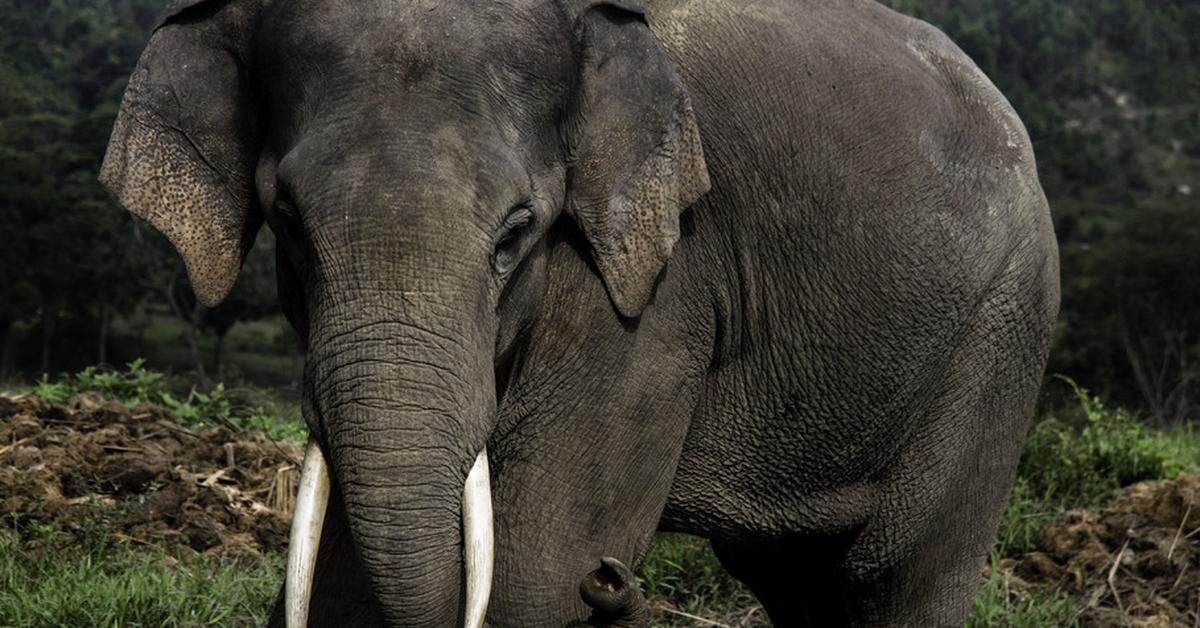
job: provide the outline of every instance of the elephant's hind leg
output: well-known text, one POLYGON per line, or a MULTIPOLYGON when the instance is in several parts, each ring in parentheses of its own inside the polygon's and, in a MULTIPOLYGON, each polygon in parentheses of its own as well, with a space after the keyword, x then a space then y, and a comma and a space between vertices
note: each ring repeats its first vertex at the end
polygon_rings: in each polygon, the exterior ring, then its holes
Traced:
POLYGON ((714 552, 728 572, 743 583, 755 594, 774 626, 823 628, 827 626, 845 625, 847 621, 840 583, 832 575, 847 549, 848 537, 830 537, 750 543, 713 541, 714 552))
POLYGON ((714 544, 724 566, 755 592, 777 626, 961 626, 970 612, 973 596, 982 582, 981 571, 1005 505, 1041 380, 1052 325, 1055 293, 1051 288, 1039 293, 1041 267, 1014 268, 1009 282, 999 284, 968 327, 931 394, 897 463, 880 477, 880 498, 867 522, 845 541, 811 539, 763 544, 714 544))
POLYGON ((852 626, 961 626, 970 612, 974 595, 982 582, 981 572, 1005 506, 1041 382, 1057 301, 1055 287, 1043 280, 1051 266, 1014 266, 981 307, 965 333, 911 440, 904 449, 899 462, 887 475, 877 512, 855 541, 838 569, 846 585, 852 626))

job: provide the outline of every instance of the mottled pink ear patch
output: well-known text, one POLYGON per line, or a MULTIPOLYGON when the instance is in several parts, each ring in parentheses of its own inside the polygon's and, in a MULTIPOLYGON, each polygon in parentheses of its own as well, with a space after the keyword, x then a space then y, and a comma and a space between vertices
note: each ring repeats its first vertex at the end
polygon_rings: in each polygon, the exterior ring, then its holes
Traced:
POLYGON ((624 317, 638 317, 652 299, 658 278, 680 236, 679 215, 710 188, 698 127, 688 96, 673 66, 643 20, 613 20, 611 15, 594 12, 580 16, 583 49, 577 109, 570 135, 574 158, 569 207, 592 247, 595 260, 614 305, 624 317))
POLYGON ((206 305, 213 306, 225 298, 235 283, 242 261, 241 238, 245 212, 230 199, 221 181, 179 138, 171 137, 179 131, 145 124, 131 113, 137 108, 138 82, 135 77, 126 92, 125 101, 117 117, 99 179, 130 212, 146 220, 166 236, 183 258, 189 278, 198 299, 206 305))
POLYGON ((245 251, 259 225, 251 216, 256 202, 253 184, 254 155, 258 144, 253 112, 242 90, 247 81, 240 68, 249 66, 230 52, 250 47, 258 0, 234 0, 203 20, 164 24, 154 34, 131 77, 115 122, 99 179, 130 212, 146 220, 167 237, 181 255, 197 298, 206 305, 216 305, 228 295, 238 276, 245 251))
POLYGON ((671 254, 680 234, 679 215, 708 191, 710 185, 697 126, 687 96, 682 94, 682 106, 674 128, 669 131, 663 145, 646 159, 622 192, 610 200, 608 210, 613 213, 610 231, 602 249, 593 242, 597 262, 616 308, 626 317, 637 317, 651 300, 658 277, 671 254))

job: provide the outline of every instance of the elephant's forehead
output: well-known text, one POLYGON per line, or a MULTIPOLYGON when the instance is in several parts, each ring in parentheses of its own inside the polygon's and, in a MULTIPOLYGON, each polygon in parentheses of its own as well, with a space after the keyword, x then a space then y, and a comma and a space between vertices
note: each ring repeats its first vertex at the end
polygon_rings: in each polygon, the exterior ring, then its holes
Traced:
POLYGON ((273 4, 267 15, 260 44, 273 67, 290 72, 293 80, 297 71, 308 74, 338 72, 348 76, 409 86, 432 81, 456 80, 469 83, 480 77, 495 84, 498 77, 561 79, 570 57, 565 29, 553 0, 511 0, 507 2, 480 2, 476 0, 378 0, 363 2, 345 2, 338 0, 291 0, 273 4))

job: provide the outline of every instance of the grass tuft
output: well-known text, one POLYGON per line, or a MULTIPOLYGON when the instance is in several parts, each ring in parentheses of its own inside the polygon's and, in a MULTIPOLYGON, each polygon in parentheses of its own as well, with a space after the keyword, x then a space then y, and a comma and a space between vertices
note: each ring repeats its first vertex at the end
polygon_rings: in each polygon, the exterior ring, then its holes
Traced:
MULTIPOLYGON (((664 533, 657 535, 639 571, 639 579, 644 593, 652 604, 665 609, 659 611, 660 619, 656 620, 655 626, 687 626, 698 625, 686 615, 693 615, 723 624, 735 623, 759 605, 749 590, 725 571, 714 554, 707 540, 683 534, 664 533)), ((765 614, 760 609, 756 615, 765 621, 765 614)))
POLYGON ((1068 597, 1057 591, 1032 591, 1014 589, 1010 584, 1009 577, 998 570, 993 569, 976 596, 970 616, 965 624, 965 628, 1048 628, 1072 628, 1079 625, 1077 607, 1068 597))
POLYGON ((65 552, 49 542, 42 547, 21 547, 12 534, 0 538, 0 625, 17 627, 54 626, 186 626, 208 625, 237 626, 262 625, 277 593, 283 571, 280 556, 253 562, 229 562, 197 555, 184 562, 153 550, 136 548, 129 545, 95 545, 83 551, 65 552))
POLYGON ((1159 431, 1146 427, 1124 409, 1110 409, 1069 378, 1057 376, 1071 388, 1078 403, 1075 409, 1064 412, 1062 418, 1048 417, 1031 428, 1020 460, 1017 478, 999 529, 996 548, 1001 556, 1018 556, 1035 549, 1045 529, 1059 512, 1077 508, 1098 509, 1119 493, 1122 488, 1141 481, 1176 478, 1182 473, 1200 470, 1200 436, 1190 424, 1173 430, 1159 431))

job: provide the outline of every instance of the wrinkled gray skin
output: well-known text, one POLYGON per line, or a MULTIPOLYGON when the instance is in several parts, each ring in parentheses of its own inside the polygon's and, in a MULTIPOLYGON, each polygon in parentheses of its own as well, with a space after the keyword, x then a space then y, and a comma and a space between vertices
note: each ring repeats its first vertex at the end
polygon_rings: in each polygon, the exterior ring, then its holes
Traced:
POLYGON ((963 621, 1011 482, 1041 374, 1059 298, 1056 244, 1026 131, 1002 96, 960 51, 935 29, 864 0, 664 1, 646 5, 560 0, 449 1, 191 0, 176 3, 150 43, 130 83, 101 177, 126 206, 167 233, 183 256, 198 295, 210 304, 223 298, 262 219, 278 234, 281 305, 307 347, 303 414, 330 462, 335 488, 323 535, 311 619, 321 625, 451 626, 459 621, 462 592, 460 504, 464 476, 485 443, 490 450, 497 548, 490 626, 559 626, 588 618, 579 583, 607 554, 635 566, 657 529, 710 537, 724 565, 753 589, 777 625, 951 625, 963 621))

